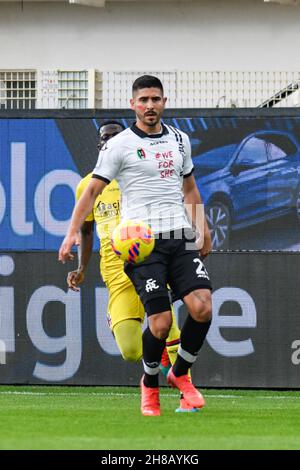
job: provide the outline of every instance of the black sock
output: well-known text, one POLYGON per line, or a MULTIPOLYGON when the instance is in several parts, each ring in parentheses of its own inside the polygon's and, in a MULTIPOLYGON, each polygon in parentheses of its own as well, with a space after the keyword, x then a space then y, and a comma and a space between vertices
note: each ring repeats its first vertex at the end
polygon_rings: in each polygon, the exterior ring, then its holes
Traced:
POLYGON ((179 376, 187 374, 188 370, 192 365, 195 361, 198 353, 202 346, 210 326, 211 320, 207 322, 203 323, 198 322, 193 319, 189 314, 181 330, 181 343, 176 361, 173 367, 173 372, 175 376, 179 377, 179 376), (186 352, 188 357, 183 358, 180 354, 181 349, 183 353, 186 352))
POLYGON ((176 361, 173 367, 173 372, 176 377, 178 377, 182 375, 186 375, 189 369, 193 363, 188 362, 185 360, 178 354, 176 361))
POLYGON ((143 356, 144 368, 147 367, 150 369, 153 369, 154 374, 148 374, 145 369, 144 384, 147 387, 158 387, 159 383, 158 381, 159 373, 159 367, 163 350, 164 350, 166 341, 165 339, 159 339, 154 336, 151 332, 149 327, 143 332, 143 356))

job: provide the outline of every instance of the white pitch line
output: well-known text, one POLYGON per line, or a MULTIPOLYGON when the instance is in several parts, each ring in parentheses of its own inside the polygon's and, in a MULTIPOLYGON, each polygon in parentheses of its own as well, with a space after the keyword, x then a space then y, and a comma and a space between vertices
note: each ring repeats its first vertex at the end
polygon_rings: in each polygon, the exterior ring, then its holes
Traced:
MULTIPOLYGON (((67 392, 52 392, 18 391, 0 391, 0 395, 10 395, 45 396, 65 396, 69 397, 76 396, 93 396, 120 397, 130 397, 134 396, 138 397, 141 395, 138 393, 133 393, 103 392, 84 392, 86 393, 74 392, 69 393, 67 392)), ((268 396, 263 396, 235 395, 213 394, 207 394, 206 397, 207 399, 211 398, 234 399, 250 398, 269 399, 294 399, 299 400, 300 396, 278 396, 274 395, 268 396)), ((179 396, 176 394, 165 394, 160 395, 163 397, 176 398, 179 396)))

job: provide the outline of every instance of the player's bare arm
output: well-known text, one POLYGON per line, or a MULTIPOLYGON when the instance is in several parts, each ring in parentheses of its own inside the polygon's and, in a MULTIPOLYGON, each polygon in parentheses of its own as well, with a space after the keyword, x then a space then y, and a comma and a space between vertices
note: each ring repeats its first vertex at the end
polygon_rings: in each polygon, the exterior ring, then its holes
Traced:
POLYGON ((203 202, 193 175, 184 178, 183 185, 184 201, 187 210, 191 219, 192 223, 196 230, 199 235, 197 242, 198 248, 200 249, 200 253, 202 257, 206 257, 210 253, 212 249, 212 245, 210 232, 205 215, 203 202))
POLYGON ((85 274, 92 252, 93 245, 94 221, 85 221, 81 228, 81 243, 78 247, 78 268, 75 270, 68 273, 67 279, 67 283, 69 288, 74 291, 79 291, 78 285, 84 281, 85 274))
POLYGON ((73 212, 69 228, 67 234, 62 243, 59 252, 59 260, 64 264, 66 261, 74 259, 74 255, 71 252, 72 247, 80 245, 80 228, 84 222, 89 213, 92 211, 93 205, 97 196, 102 193, 107 183, 97 178, 92 178, 82 195, 76 204, 73 212))

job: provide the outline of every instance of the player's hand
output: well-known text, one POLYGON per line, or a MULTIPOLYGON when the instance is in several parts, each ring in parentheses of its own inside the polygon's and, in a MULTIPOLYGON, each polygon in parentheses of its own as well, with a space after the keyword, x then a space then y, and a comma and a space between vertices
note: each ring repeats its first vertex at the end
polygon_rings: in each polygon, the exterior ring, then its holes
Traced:
POLYGON ((80 244, 80 234, 78 233, 79 234, 71 235, 67 234, 61 245, 60 249, 59 250, 59 255, 58 260, 64 264, 65 264, 66 261, 75 259, 74 258, 74 254, 71 253, 71 248, 72 250, 73 245, 79 246, 80 244))
POLYGON ((204 234, 204 239, 200 237, 196 240, 196 244, 198 249, 199 249, 201 257, 204 258, 210 254, 212 250, 212 244, 210 232, 208 229, 204 234))
POLYGON ((201 256, 204 258, 210 254, 212 250, 212 243, 210 231, 209 229, 205 231, 204 236, 204 240, 203 245, 200 251, 201 256))
POLYGON ((79 269, 78 269, 68 273, 67 280, 68 287, 72 290, 77 292, 81 290, 78 287, 78 285, 82 283, 84 280, 84 278, 85 276, 83 271, 79 269))

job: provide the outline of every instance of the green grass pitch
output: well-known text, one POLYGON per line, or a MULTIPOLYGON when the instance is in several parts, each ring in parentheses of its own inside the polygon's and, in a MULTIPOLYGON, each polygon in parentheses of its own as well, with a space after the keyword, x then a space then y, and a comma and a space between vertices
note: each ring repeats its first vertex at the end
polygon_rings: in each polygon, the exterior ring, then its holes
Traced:
POLYGON ((206 401, 206 407, 196 413, 174 413, 179 401, 176 391, 164 387, 161 392, 162 417, 143 417, 140 413, 139 388, 117 387, 0 386, 0 449, 42 449, 153 450, 252 449, 300 449, 300 391, 283 391, 203 390, 206 401))

